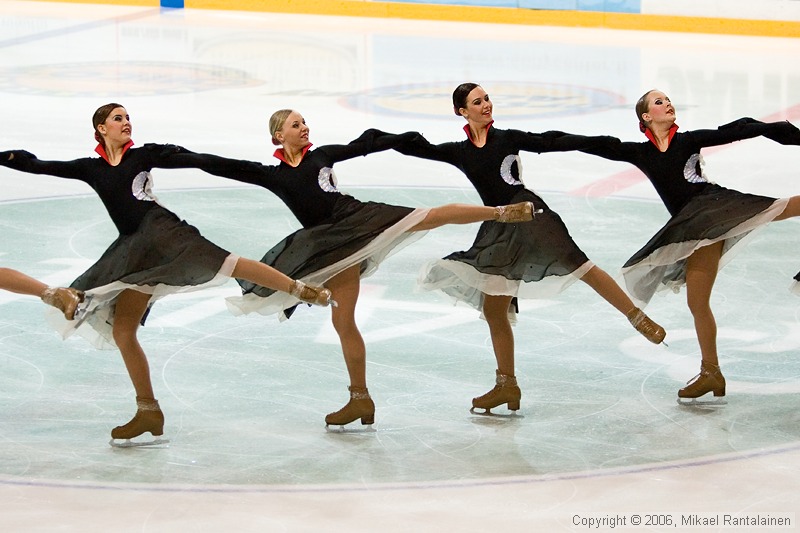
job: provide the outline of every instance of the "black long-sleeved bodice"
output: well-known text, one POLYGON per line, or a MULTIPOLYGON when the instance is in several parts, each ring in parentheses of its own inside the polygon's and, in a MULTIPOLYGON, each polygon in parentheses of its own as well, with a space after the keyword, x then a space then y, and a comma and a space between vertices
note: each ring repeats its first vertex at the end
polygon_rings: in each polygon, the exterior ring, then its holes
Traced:
POLYGON ((336 202, 343 194, 338 191, 336 178, 332 167, 337 162, 389 149, 409 138, 417 136, 416 131, 395 135, 368 129, 358 138, 346 145, 325 145, 306 152, 298 166, 292 166, 283 161, 276 165, 265 165, 261 163, 188 152, 175 153, 172 157, 172 164, 182 167, 196 167, 212 174, 263 187, 277 195, 293 213, 304 227, 314 226, 332 216, 336 202))
POLYGON ((594 145, 580 151, 609 159, 628 162, 639 168, 652 183, 671 215, 675 215, 694 196, 702 192, 710 183, 703 173, 701 148, 720 145, 758 136, 765 136, 783 144, 800 144, 800 131, 789 122, 764 123, 745 118, 713 130, 706 129, 675 133, 667 149, 662 153, 651 140, 640 142, 623 142, 616 138, 608 137, 594 145))
POLYGON ((25 151, 0 152, 0 164, 28 173, 43 174, 84 181, 97 192, 121 235, 134 233, 146 214, 155 204, 152 188, 151 168, 197 168, 216 175, 267 188, 281 199, 305 227, 317 224, 332 215, 334 206, 341 194, 336 188, 336 179, 331 166, 336 162, 388 149, 405 140, 418 135, 415 131, 397 135, 383 133, 376 130, 367 130, 357 139, 346 145, 327 145, 308 151, 298 166, 294 167, 284 162, 277 165, 264 165, 260 163, 226 158, 208 154, 197 154, 177 145, 159 144, 146 144, 140 148, 130 148, 124 154, 119 165, 113 166, 102 158, 84 158, 71 161, 44 161, 25 151))
POLYGON ((146 144, 140 148, 130 148, 124 154, 119 165, 113 166, 102 158, 85 158, 69 161, 44 161, 25 151, 19 150, 0 153, 0 163, 11 168, 28 173, 43 174, 83 181, 94 189, 103 203, 120 234, 128 235, 133 233, 149 210, 156 205, 155 198, 152 194, 152 177, 150 172, 154 167, 175 168, 171 156, 184 150, 174 145, 146 144), (13 159, 8 159, 8 153, 13 153, 13 159))
POLYGON ((542 133, 532 133, 519 130, 503 130, 490 126, 487 132, 487 138, 484 146, 478 148, 470 139, 458 142, 450 142, 434 145, 421 136, 416 136, 395 149, 399 152, 408 155, 448 163, 460 169, 474 186, 485 205, 497 206, 510 203, 516 194, 525 187, 522 178, 522 167, 519 155, 520 151, 537 152, 535 153, 579 150, 593 147, 602 141, 607 144, 612 138, 572 135, 557 131, 550 131, 542 133))

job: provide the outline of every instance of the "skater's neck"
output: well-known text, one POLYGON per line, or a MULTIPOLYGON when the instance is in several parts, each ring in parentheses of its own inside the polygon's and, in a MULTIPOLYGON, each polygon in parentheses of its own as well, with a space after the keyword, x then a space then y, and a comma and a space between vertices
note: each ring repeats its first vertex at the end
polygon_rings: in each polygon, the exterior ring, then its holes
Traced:
POLYGON ((95 148, 95 152, 99 154, 104 159, 112 166, 118 166, 126 151, 133 145, 133 141, 129 140, 128 142, 122 145, 118 145, 101 143, 95 148))

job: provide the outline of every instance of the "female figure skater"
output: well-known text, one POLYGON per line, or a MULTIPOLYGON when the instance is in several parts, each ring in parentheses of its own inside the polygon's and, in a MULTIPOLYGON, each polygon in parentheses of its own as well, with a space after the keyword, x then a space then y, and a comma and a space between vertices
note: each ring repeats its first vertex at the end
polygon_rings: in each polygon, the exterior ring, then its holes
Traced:
POLYGON ((673 289, 686 285, 687 303, 693 318, 702 358, 700 373, 678 392, 679 398, 695 399, 711 392, 717 397, 725 396, 726 382, 719 365, 716 340, 717 327, 710 305, 710 297, 718 271, 729 261, 751 231, 770 222, 800 215, 800 196, 778 199, 742 193, 709 182, 703 174, 701 149, 762 135, 782 144, 800 144, 800 131, 789 122, 765 123, 745 118, 714 130, 699 130, 677 133, 676 112, 669 98, 662 91, 650 90, 638 100, 635 110, 640 129, 649 140, 642 142, 624 142, 609 136, 603 142, 582 151, 609 159, 631 163, 640 169, 652 183, 671 216, 663 228, 623 266, 623 273, 627 288, 636 299, 646 304, 658 290, 673 289))
POLYGON ((84 181, 98 194, 120 234, 95 264, 73 282, 70 289, 86 292, 88 307, 80 310, 82 319, 63 323, 62 334, 66 336, 77 330, 94 340, 98 347, 115 345, 119 349, 136 393, 137 411, 132 421, 111 430, 112 444, 119 444, 115 439, 129 440, 148 432, 155 437, 163 435, 164 416, 154 395, 147 358, 137 339, 137 330, 152 303, 170 293, 189 291, 225 283, 231 277, 249 280, 290 294, 291 298, 324 306, 330 302, 330 291, 296 281, 262 263, 234 255, 202 237, 199 231, 159 204, 151 192, 152 177, 149 171, 155 167, 177 168, 170 156, 182 149, 172 145, 147 144, 140 148, 132 148, 132 126, 127 112, 121 104, 111 103, 98 108, 92 118, 99 158, 85 158, 67 162, 38 160, 33 154, 23 151, 0 152, 0 164, 25 172, 50 175, 84 181))
POLYGON ((537 214, 535 224, 501 226, 488 221, 482 225, 471 248, 464 252, 457 252, 429 264, 421 277, 422 287, 429 290, 438 289, 482 312, 488 324, 497 363, 495 388, 472 400, 473 411, 481 408, 485 414, 492 408, 505 404, 513 411, 519 410, 521 394, 515 375, 514 339, 509 315, 515 298, 549 297, 559 293, 580 278, 627 318, 638 331, 653 343, 661 343, 665 337, 665 330, 644 314, 609 275, 590 261, 572 239, 561 218, 536 194, 524 186, 519 151, 545 152, 574 150, 593 145, 599 138, 570 135, 559 132, 537 134, 514 130, 496 129, 493 125, 493 105, 486 91, 476 83, 463 83, 453 91, 453 112, 465 119, 467 140, 433 145, 420 136, 396 148, 400 153, 452 164, 461 170, 474 186, 485 204, 531 201, 537 214))
MULTIPOLYGON (((326 416, 326 425, 345 425, 358 419, 365 425, 374 423, 375 405, 369 394, 366 379, 366 347, 355 320, 355 308, 359 294, 360 278, 372 274, 380 262, 400 247, 421 236, 418 232, 449 224, 463 224, 491 220, 502 222, 531 221, 532 205, 526 201, 498 207, 453 204, 427 209, 416 209, 373 202, 362 202, 337 190, 337 181, 332 167, 337 162, 388 149, 417 134, 413 132, 394 136, 370 129, 348 145, 329 145, 310 150, 309 129, 301 113, 287 109, 275 112, 268 122, 273 145, 281 146, 273 153, 281 162, 275 166, 203 155, 205 163, 197 166, 210 173, 267 188, 285 203, 303 226, 267 252, 262 261, 291 276, 318 284, 325 284, 337 305, 332 308, 332 323, 339 337, 350 381, 350 399, 342 409, 326 416)), ((290 310, 294 303, 257 283, 241 283, 245 294, 240 298, 228 299, 238 313, 257 311, 263 314, 290 310)))
POLYGON ((84 299, 84 293, 73 288, 51 287, 19 271, 10 268, 0 267, 0 289, 15 293, 39 297, 45 303, 59 309, 67 320, 72 320, 79 305, 84 299))

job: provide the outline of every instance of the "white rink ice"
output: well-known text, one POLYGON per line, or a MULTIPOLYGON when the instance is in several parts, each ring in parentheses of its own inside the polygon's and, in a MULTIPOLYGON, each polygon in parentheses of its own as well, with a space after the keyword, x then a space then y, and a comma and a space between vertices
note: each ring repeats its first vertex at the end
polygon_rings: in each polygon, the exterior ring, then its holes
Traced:
MULTIPOLYGON (((365 532, 590 531, 589 519, 605 520, 602 530, 653 531, 729 531, 726 525, 689 526, 686 517, 789 517, 794 531, 800 518, 800 299, 787 290, 800 265, 797 220, 766 227, 720 274, 713 300, 728 391, 727 405, 703 408, 678 406, 675 392, 697 372, 700 358, 683 293, 657 297, 646 310, 668 329, 668 347, 649 345, 613 309, 580 282, 552 301, 523 301, 516 332, 518 378, 523 391, 521 415, 513 419, 470 416, 470 399, 492 387, 495 368, 486 326, 472 309, 454 306, 442 295, 414 291, 417 270, 424 262, 469 245, 478 225, 436 229, 383 264, 364 284, 357 316, 368 345, 368 379, 377 407, 375 432, 327 433, 322 418, 346 402, 346 373, 327 309, 302 309, 288 322, 262 316, 232 317, 223 299, 238 292, 234 284, 157 303, 141 335, 166 420, 167 448, 114 449, 108 446, 109 430, 133 416, 133 393, 118 352, 95 350, 79 337, 63 341, 48 327, 40 301, 0 293, 0 532, 365 532)), ((91 113, 104 102, 121 102, 131 114, 135 143, 170 142, 199 151, 273 163, 265 121, 274 109, 300 109, 310 125, 313 144, 346 143, 368 128, 421 131, 433 142, 463 139, 462 121, 450 111, 450 92, 460 81, 479 81, 493 97, 497 127, 542 131, 552 129, 640 140, 632 105, 643 92, 656 86, 672 97, 682 129, 712 128, 741 117, 800 122, 800 40, 788 39, 370 19, 0 1, 0 150, 24 148, 47 160, 93 156, 91 113)), ((523 178, 559 212, 590 259, 613 274, 661 225, 668 216, 648 183, 628 166, 580 154, 525 154, 523 178)), ((100 203, 84 184, 0 169, 2 264, 55 284, 68 284, 100 255, 116 234, 100 203)), ((256 258, 298 225, 287 209, 269 192, 191 171, 155 170, 156 195, 220 246, 256 258)), ((340 189, 362 198, 416 206, 479 200, 457 169, 388 152, 336 164, 340 189)), ((708 174, 723 186, 776 197, 798 194, 800 148, 754 139, 704 152, 708 174)))

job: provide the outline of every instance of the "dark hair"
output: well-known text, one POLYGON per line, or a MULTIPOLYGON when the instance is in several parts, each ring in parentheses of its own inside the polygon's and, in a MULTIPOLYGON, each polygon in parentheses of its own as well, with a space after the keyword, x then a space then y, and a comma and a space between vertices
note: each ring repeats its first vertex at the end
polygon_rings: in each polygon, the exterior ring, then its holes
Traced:
POLYGON ((454 109, 454 113, 460 117, 459 109, 467 106, 467 100, 469 93, 479 85, 475 83, 467 82, 459 85, 454 91, 452 97, 454 109))
POLYGON ((94 130, 94 136, 98 143, 104 144, 101 136, 97 128, 101 123, 102 125, 114 109, 124 107, 123 105, 116 103, 108 103, 98 108, 94 113, 92 117, 92 123, 94 130))
POLYGON ((635 106, 635 110, 639 124, 639 128, 641 132, 645 132, 647 128, 645 124, 642 119, 642 114, 649 112, 649 103, 647 99, 648 95, 656 89, 651 89, 641 96, 637 102, 635 106))

